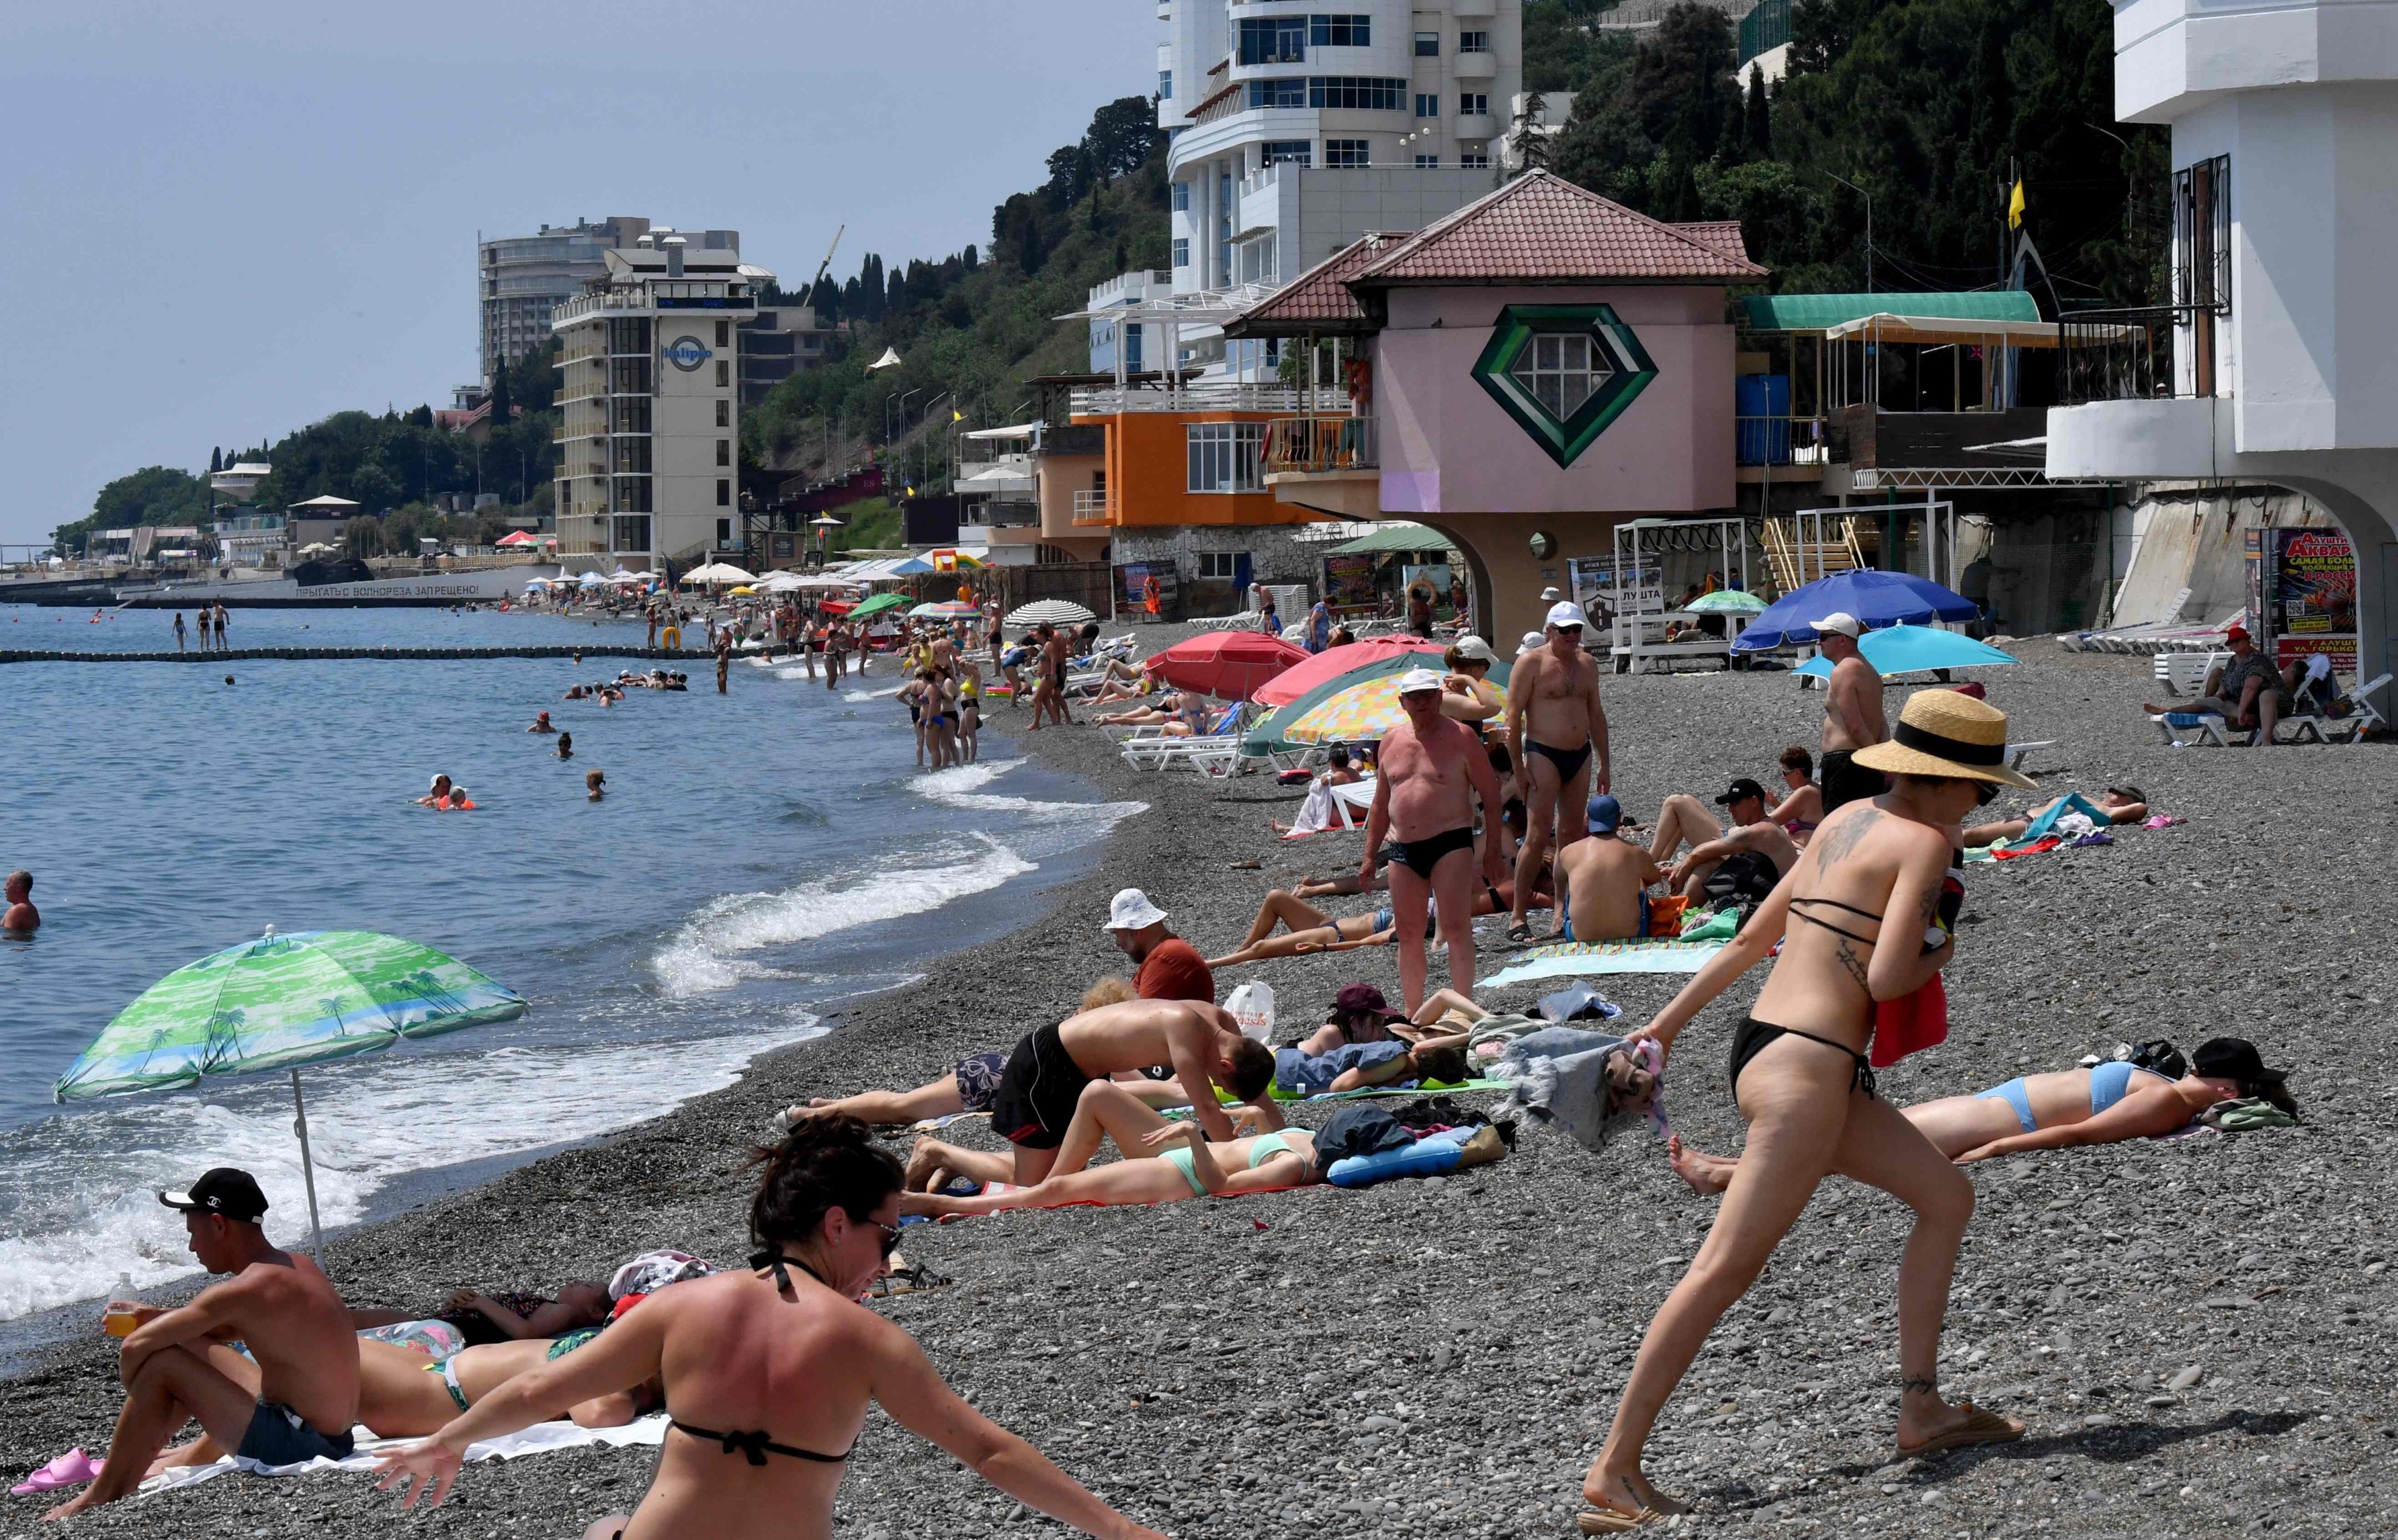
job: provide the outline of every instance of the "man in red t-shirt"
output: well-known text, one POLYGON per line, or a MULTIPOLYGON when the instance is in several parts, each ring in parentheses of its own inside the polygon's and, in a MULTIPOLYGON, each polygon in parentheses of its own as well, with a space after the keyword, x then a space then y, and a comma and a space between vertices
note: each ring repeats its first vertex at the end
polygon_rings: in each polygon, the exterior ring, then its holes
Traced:
POLYGON ((1116 943, 1137 965, 1135 986, 1139 998, 1217 1002, 1212 974, 1195 948, 1173 935, 1165 923, 1167 915, 1137 888, 1127 888, 1115 895, 1107 927, 1116 943))

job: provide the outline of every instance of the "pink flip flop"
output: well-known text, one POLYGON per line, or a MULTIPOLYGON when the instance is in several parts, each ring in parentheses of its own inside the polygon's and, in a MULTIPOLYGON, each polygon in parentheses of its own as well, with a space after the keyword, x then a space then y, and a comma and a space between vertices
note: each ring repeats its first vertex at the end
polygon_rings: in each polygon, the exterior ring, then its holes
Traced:
POLYGON ((9 1489, 14 1495, 33 1494, 86 1483, 95 1479, 105 1466, 105 1460, 93 1461, 78 1446, 33 1473, 26 1480, 9 1489))

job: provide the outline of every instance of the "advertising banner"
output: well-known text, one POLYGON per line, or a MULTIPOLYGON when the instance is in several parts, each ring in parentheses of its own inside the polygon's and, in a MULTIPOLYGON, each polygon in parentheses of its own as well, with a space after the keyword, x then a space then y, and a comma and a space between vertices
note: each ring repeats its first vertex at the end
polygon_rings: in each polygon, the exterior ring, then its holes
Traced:
POLYGON ((1573 601, 1583 607, 1595 630, 1610 627, 1617 614, 1655 615, 1666 609, 1661 568, 1653 566, 1627 570, 1619 576, 1611 558, 1573 558, 1568 563, 1573 601))
POLYGON ((2270 602, 2277 661, 2286 663, 2317 653, 2330 654, 2334 669, 2352 676, 2356 672, 2357 645, 2355 559, 2347 535, 2336 530, 2300 528, 2271 531, 2277 547, 2270 602))
POLYGON ((1329 555, 1323 559, 1328 602, 1337 608, 1371 607, 1378 603, 1375 581, 1375 558, 1369 554, 1329 555))

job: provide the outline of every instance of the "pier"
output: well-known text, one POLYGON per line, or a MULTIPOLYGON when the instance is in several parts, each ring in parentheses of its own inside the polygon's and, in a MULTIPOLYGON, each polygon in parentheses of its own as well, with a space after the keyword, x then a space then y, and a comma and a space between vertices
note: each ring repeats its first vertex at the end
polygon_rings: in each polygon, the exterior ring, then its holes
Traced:
MULTIPOLYGON (((527 658, 628 657, 662 661, 709 662, 715 655, 706 650, 597 642, 589 645, 476 646, 457 647, 266 647, 202 651, 98 651, 0 649, 0 664, 55 662, 94 663, 99 662, 196 663, 335 659, 411 661, 527 658)), ((735 656, 752 655, 750 652, 736 651, 735 656)))

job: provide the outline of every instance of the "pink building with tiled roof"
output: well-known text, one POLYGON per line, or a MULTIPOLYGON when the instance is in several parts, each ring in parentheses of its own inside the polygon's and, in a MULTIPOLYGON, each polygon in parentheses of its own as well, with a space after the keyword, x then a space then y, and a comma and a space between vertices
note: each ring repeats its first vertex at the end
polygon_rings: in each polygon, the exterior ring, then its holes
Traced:
POLYGON ((1540 589, 1563 583, 1569 558, 1609 556, 1615 524, 1629 519, 1694 514, 1735 506, 1734 330, 1727 315, 1727 289, 1763 281, 1767 271, 1747 258, 1737 223, 1663 224, 1544 172, 1531 172, 1410 236, 1363 239, 1300 277, 1224 328, 1231 338, 1337 336, 1364 367, 1348 370, 1353 416, 1367 418, 1371 431, 1283 430, 1269 449, 1268 481, 1280 498, 1338 518, 1398 518, 1426 524, 1448 536, 1475 568, 1475 611, 1495 637, 1538 628, 1540 589))

